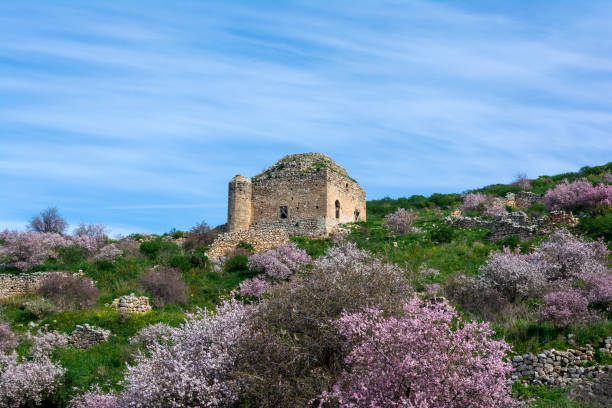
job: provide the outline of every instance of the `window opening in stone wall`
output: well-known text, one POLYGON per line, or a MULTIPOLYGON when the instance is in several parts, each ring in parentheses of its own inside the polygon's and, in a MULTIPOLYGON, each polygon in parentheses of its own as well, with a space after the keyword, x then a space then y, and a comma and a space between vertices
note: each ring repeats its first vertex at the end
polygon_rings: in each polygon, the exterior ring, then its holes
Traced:
POLYGON ((360 211, 357 209, 356 208, 354 213, 355 219, 355 221, 359 221, 360 217, 360 211))
POLYGON ((284 219, 288 218, 288 207, 286 206, 280 206, 280 218, 284 219))
POLYGON ((337 199, 335 202, 335 216, 337 219, 340 218, 340 203, 337 199))

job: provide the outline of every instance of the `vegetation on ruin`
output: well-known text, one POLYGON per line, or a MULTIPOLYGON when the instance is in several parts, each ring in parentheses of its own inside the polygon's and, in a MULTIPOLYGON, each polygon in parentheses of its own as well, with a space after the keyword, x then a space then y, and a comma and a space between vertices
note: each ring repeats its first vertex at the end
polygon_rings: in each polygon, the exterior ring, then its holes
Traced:
MULTIPOLYGON (((255 256, 247 243, 243 243, 222 263, 203 255, 215 234, 204 222, 185 232, 174 230, 162 235, 135 235, 115 241, 105 236, 100 226, 82 226, 74 236, 64 235, 53 229, 24 233, 3 232, 0 236, 0 260, 4 273, 29 273, 35 271, 80 271, 95 283, 94 288, 80 278, 68 279, 58 276, 47 281, 39 293, 0 300, 0 345, 4 351, 16 348, 17 356, 40 370, 47 368, 50 375, 40 377, 41 393, 19 396, 18 404, 64 407, 77 395, 97 386, 83 401, 132 403, 142 393, 152 400, 138 402, 153 407, 160 398, 187 404, 218 397, 220 406, 277 406, 291 400, 306 406, 311 397, 348 407, 355 395, 370 402, 397 391, 398 384, 380 374, 397 364, 395 336, 432 329, 429 320, 477 324, 466 328, 463 338, 476 337, 493 353, 501 353, 505 346, 496 340, 505 340, 516 354, 574 347, 567 338, 571 334, 576 345, 595 344, 612 335, 611 223, 612 207, 605 202, 608 189, 595 185, 611 183, 612 163, 561 175, 540 177, 527 183, 489 186, 471 192, 500 197, 507 192, 529 191, 552 194, 558 186, 560 203, 580 203, 574 208, 580 223, 522 242, 511 236, 499 242, 488 241, 490 230, 454 228, 444 220, 465 201, 461 194, 440 194, 368 201, 367 221, 348 225, 344 232, 323 240, 293 237, 290 245, 255 256), (168 354, 181 357, 198 354, 203 346, 195 340, 221 329, 222 338, 210 337, 215 356, 188 372, 167 370, 167 382, 199 384, 197 395, 184 396, 169 389, 168 394, 149 394, 147 377, 168 354), (109 341, 83 351, 64 344, 63 336, 85 322, 112 331, 109 341), (115 298, 132 293, 149 296, 155 308, 147 314, 122 315, 108 306, 115 298), (425 299, 445 296, 451 304, 429 309, 421 320, 410 320, 425 299), (584 180, 592 186, 582 185, 583 201, 565 201, 567 185, 584 180), (50 353, 31 356, 35 343, 63 344, 50 353), (377 349, 389 350, 389 367, 368 357, 377 349), (371 381, 374 375, 378 381, 375 394, 359 387, 360 382, 371 381), (265 299, 257 318, 247 317, 258 299, 265 299), (222 388, 196 382, 215 375, 222 388), (204 310, 213 310, 223 304, 220 315, 210 317, 204 310), (364 337, 365 331, 378 333, 370 343, 364 337), (189 312, 202 319, 185 324, 189 312), (38 331, 38 337, 26 336, 38 331)), ((572 401, 569 390, 515 383, 512 393, 534 407, 589 407, 587 403, 572 401)), ((500 382, 491 394, 477 384, 490 375, 473 362, 475 375, 461 379, 486 407, 489 397, 508 403, 500 382)), ((18 394, 19 374, 17 359, 3 362, 17 368, 1 380, 11 384, 11 398, 18 394)), ((445 351, 428 349, 418 356, 424 361, 437 361, 445 351)), ((612 364, 612 356, 596 351, 595 363, 612 364)), ((508 371, 499 358, 490 362, 498 374, 508 371)), ((425 383, 439 394, 446 390, 444 384, 425 383)), ((545 215, 550 208, 533 206, 533 215, 545 215)), ((403 341, 402 347, 421 348, 419 341, 403 341)), ((422 395, 418 403, 440 404, 422 395)), ((462 347, 474 351, 474 343, 466 340, 462 347)), ((412 375, 409 369, 402 368, 405 380, 412 375)), ((449 359, 449 367, 462 360, 449 359)), ((476 205, 489 206, 487 198, 476 205)))

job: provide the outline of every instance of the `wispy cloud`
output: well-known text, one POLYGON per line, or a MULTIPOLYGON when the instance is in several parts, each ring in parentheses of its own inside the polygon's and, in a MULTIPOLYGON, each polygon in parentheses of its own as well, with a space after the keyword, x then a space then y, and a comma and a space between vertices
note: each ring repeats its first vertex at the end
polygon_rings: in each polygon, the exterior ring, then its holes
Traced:
POLYGON ((288 152, 321 151, 340 161, 364 186, 370 197, 459 190, 509 179, 519 170, 532 176, 574 169, 611 160, 612 88, 612 8, 605 1, 551 8, 530 4, 532 13, 520 13, 522 6, 454 5, 450 2, 390 1, 378 2, 293 2, 280 5, 262 2, 181 2, 181 7, 165 2, 36 2, 0 3, 0 189, 13 198, 0 197, 0 212, 12 219, 25 219, 46 204, 60 205, 72 219, 121 223, 155 231, 191 225, 205 218, 212 224, 224 222, 227 180, 237 173, 253 175, 288 152))

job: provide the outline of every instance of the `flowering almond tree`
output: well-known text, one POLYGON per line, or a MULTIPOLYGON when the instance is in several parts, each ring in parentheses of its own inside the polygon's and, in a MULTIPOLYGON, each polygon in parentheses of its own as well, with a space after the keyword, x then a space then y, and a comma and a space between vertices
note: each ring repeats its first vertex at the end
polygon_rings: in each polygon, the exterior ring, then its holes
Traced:
POLYGON ((488 323, 464 322, 453 308, 444 302, 427 302, 414 298, 404 303, 403 316, 386 318, 379 309, 367 309, 362 312, 343 314, 336 324, 338 329, 347 339, 347 345, 351 350, 345 360, 348 369, 334 387, 332 392, 325 396, 325 401, 336 400, 342 408, 374 407, 465 408, 515 407, 520 405, 511 398, 507 377, 511 371, 511 363, 504 361, 505 353, 511 349, 505 342, 492 340, 488 323))

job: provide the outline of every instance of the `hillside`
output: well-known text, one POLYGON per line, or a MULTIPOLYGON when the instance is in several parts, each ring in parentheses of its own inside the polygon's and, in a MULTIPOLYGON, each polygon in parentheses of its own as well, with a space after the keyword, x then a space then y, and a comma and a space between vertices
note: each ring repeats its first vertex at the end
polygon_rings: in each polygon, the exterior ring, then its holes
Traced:
MULTIPOLYGON (((612 378, 606 367, 612 364, 612 162, 576 172, 483 187, 461 194, 440 194, 368 201, 366 221, 346 225, 341 232, 328 239, 290 238, 295 245, 255 256, 249 243, 242 243, 225 259, 208 259, 205 254, 216 233, 203 223, 188 231, 172 231, 162 235, 133 235, 116 241, 90 230, 79 236, 9 232, 0 233, 1 285, 14 285, 1 298, 0 346, 5 354, 15 349, 20 359, 12 363, 14 373, 1 379, 14 389, 1 395, 0 406, 34 406, 65 407, 76 396, 96 385, 102 388, 89 396, 93 402, 107 398, 111 407, 123 398, 193 398, 180 401, 220 398, 219 406, 282 406, 289 400, 297 406, 305 406, 338 383, 350 390, 355 377, 346 375, 349 348, 342 341, 354 334, 351 322, 337 323, 343 311, 356 313, 375 305, 385 318, 402 316, 400 306, 408 297, 424 302, 449 302, 447 314, 458 313, 449 324, 453 333, 464 322, 488 322, 495 333, 481 344, 494 350, 494 340, 505 340, 513 350, 506 352, 507 362, 514 361, 512 397, 532 407, 597 407, 612 401, 606 388, 612 378), (160 373, 173 369, 166 346, 185 341, 184 349, 172 351, 183 357, 196 348, 196 336, 214 344, 214 360, 204 356, 199 368, 215 379, 198 383, 185 366, 185 375, 160 373), (40 395, 21 395, 16 378, 27 373, 22 361, 34 361, 45 369, 62 368, 51 380, 30 376, 40 383, 40 395), (84 323, 110 331, 109 339, 84 349, 64 338, 84 323), (149 297, 152 309, 143 314, 124 313, 111 306, 113 300, 131 294, 149 297), (509 234, 496 241, 490 228, 460 227, 469 221, 487 225, 513 225, 527 236, 509 234), (179 397, 171 392, 173 381, 207 394, 179 397), (158 384, 154 392, 146 386, 153 372, 169 385, 167 389, 158 384), (42 276, 42 286, 14 284, 32 276, 42 276), (43 343, 53 344, 47 357, 36 357, 37 346, 43 343), (529 353, 545 355, 540 377, 538 359, 528 366, 529 353), (190 313, 200 315, 202 323, 180 326, 190 313), (214 310, 222 304, 218 317, 212 320, 198 309, 214 310), (594 398, 572 385, 572 377, 582 387, 592 387, 594 398), (570 367, 574 354, 554 354, 567 349, 576 350, 576 365, 570 367), (535 200, 525 205, 515 198, 522 194, 535 200), (31 275, 51 271, 66 271, 64 275, 31 275), (246 329, 235 325, 235 318, 249 322, 246 329), (257 317, 249 316, 249 307, 257 307, 257 317), (561 387, 546 383, 565 378, 561 387), (230 298, 240 305, 227 306, 230 298), (171 330, 182 327, 182 336, 171 330), (225 347, 215 343, 222 337, 225 347)), ((502 401, 503 369, 499 367, 497 383, 490 386, 502 401)), ((328 394, 325 406, 335 406, 342 397, 328 394)), ((302 167, 281 163, 267 173, 302 167)), ((376 362, 361 363, 375 374, 376 362)), ((390 354, 400 346, 394 344, 387 350, 390 354)), ((453 366, 469 363, 461 358, 453 366)))

